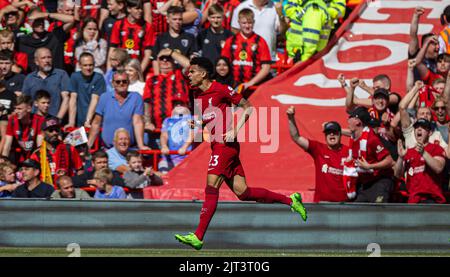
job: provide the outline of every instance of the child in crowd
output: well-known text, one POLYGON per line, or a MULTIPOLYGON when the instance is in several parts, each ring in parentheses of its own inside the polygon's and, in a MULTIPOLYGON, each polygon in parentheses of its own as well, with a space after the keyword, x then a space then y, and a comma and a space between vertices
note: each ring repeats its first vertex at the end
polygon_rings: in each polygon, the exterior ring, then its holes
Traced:
POLYGON ((126 157, 128 163, 129 171, 125 172, 124 177, 125 185, 130 188, 143 188, 151 185, 154 186, 162 185, 163 183, 162 179, 155 173, 151 167, 148 167, 144 169, 143 164, 143 159, 141 154, 136 151, 130 151, 126 157))
POLYGON ((49 113, 48 113, 51 101, 51 98, 50 93, 44 90, 40 90, 36 92, 36 94, 34 102, 35 110, 35 114, 36 114, 45 118, 50 117, 49 113))
POLYGON ((0 198, 10 197, 12 192, 20 185, 16 180, 15 165, 9 162, 2 162, 4 163, 0 163, 0 198))
POLYGON ((96 171, 94 175, 95 185, 97 189, 94 196, 95 199, 125 199, 128 197, 122 187, 112 185, 113 173, 109 168, 103 168, 102 170, 96 171))
POLYGON ((5 29, 0 31, 0 50, 9 50, 13 52, 14 62, 13 66, 12 67, 12 72, 17 73, 25 72, 28 66, 28 58, 26 54, 22 52, 16 52, 15 49, 16 49, 14 33, 9 30, 5 29))

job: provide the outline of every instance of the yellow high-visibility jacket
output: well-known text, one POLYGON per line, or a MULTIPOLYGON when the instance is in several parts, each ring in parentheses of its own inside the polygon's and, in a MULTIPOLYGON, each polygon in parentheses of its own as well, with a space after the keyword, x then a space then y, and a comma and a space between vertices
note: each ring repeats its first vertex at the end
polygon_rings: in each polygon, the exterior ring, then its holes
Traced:
POLYGON ((308 59, 318 51, 322 50, 326 46, 331 28, 330 22, 331 18, 328 11, 328 5, 322 0, 310 0, 306 1, 298 0, 289 0, 284 7, 285 12, 290 22, 290 27, 286 34, 286 46, 288 54, 291 57, 298 60, 304 61, 308 59))

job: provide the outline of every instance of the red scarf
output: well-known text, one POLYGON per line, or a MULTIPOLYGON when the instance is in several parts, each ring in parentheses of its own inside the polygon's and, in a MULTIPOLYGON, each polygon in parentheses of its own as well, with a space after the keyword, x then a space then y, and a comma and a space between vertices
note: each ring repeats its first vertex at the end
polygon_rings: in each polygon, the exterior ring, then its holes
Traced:
MULTIPOLYGON (((349 155, 347 159, 344 163, 343 176, 343 180, 344 186, 346 190, 348 199, 350 200, 356 198, 356 188, 358 176, 358 172, 367 172, 367 171, 358 167, 354 158, 353 160, 353 147, 355 142, 352 136, 349 141, 349 155)), ((359 150, 358 157, 364 157, 366 160, 367 154, 367 149, 368 137, 370 132, 370 128, 366 126, 363 129, 359 143, 359 150)))

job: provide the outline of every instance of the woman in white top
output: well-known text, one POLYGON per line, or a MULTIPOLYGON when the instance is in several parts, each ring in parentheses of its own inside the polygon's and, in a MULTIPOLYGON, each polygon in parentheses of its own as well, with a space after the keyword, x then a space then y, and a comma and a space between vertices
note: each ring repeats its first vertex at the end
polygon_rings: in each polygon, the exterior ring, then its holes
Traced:
POLYGON ((125 70, 129 77, 130 85, 129 83, 128 91, 133 92, 133 91, 139 93, 142 97, 144 90, 145 84, 141 67, 140 61, 136 59, 132 59, 128 61, 128 62, 125 66, 125 70))
MULTIPOLYGON (((84 20, 80 33, 81 33, 80 39, 76 41, 75 46, 75 56, 78 61, 80 56, 84 52, 89 52, 94 56, 95 64, 95 71, 103 74, 105 68, 107 53, 107 44, 106 40, 99 38, 99 33, 97 21, 94 19, 89 17, 84 20)), ((80 70, 78 62, 77 61, 76 70, 78 71, 80 70)))

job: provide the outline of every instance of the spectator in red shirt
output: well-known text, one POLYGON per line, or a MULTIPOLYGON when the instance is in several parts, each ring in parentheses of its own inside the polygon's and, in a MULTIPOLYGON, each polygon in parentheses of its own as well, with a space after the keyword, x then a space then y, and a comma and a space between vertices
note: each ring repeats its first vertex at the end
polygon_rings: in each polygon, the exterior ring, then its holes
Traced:
POLYGON ((101 4, 101 0, 80 0, 80 14, 81 18, 91 17, 92 18, 98 19, 100 14, 101 4))
POLYGON ((371 99, 363 99, 355 97, 354 93, 356 87, 360 85, 361 81, 357 78, 352 78, 350 81, 350 86, 347 85, 343 74, 339 74, 338 79, 341 84, 342 88, 346 91, 346 103, 347 110, 350 110, 356 106, 362 106, 367 107, 369 112, 370 116, 379 122, 380 126, 376 128, 376 133, 382 137, 386 141, 390 141, 394 143, 394 146, 397 139, 391 126, 391 122, 394 118, 395 114, 391 112, 388 106, 390 99, 390 94, 388 90, 384 88, 376 88, 371 99))
POLYGON ((254 13, 249 9, 244 9, 239 12, 239 17, 238 21, 240 26, 240 32, 233 36, 227 39, 223 48, 221 55, 229 58, 233 66, 233 74, 236 82, 243 85, 244 90, 251 86, 257 85, 263 81, 269 76, 270 66, 272 60, 268 46, 264 39, 253 31, 254 23, 254 13))
POLYGON ((169 0, 144 0, 144 17, 146 21, 152 24, 152 26, 155 36, 168 31, 168 27, 167 20, 163 14, 161 14, 158 10, 169 0))
POLYGON ((316 170, 315 177, 316 188, 314 196, 314 202, 326 201, 335 202, 340 202, 347 201, 347 194, 342 179, 344 162, 348 156, 349 148, 341 143, 341 126, 335 121, 327 122, 324 126, 324 131, 326 144, 300 136, 295 120, 295 109, 292 105, 287 111, 289 122, 289 126, 291 137, 295 143, 308 153, 314 159, 315 169, 316 170))
POLYGON ((32 154, 31 159, 40 162, 41 166, 42 180, 50 184, 54 184, 59 177, 64 175, 69 176, 79 175, 83 173, 83 162, 80 157, 80 156, 74 147, 60 140, 61 130, 62 126, 59 119, 54 117, 46 118, 42 126, 42 130, 44 137, 44 139, 39 149, 38 149, 32 154), (41 152, 45 150, 45 153, 41 152))
MULTIPOLYGON (((141 0, 127 0, 127 9, 128 13, 127 17, 116 22, 115 21, 110 40, 110 46, 109 55, 111 55, 112 51, 117 48, 121 48, 126 49, 131 58, 138 58, 141 62, 142 71, 145 71, 150 62, 151 53, 151 49, 154 39, 151 25, 143 20, 143 4, 141 0)), ((110 68, 109 64, 108 70, 110 68)))
POLYGON ((31 156, 33 152, 41 143, 43 139, 43 135, 41 133, 41 126, 44 121, 44 118, 38 115, 31 113, 33 102, 30 96, 22 95, 17 98, 15 110, 15 114, 9 118, 6 133, 2 155, 9 156, 11 160, 17 163, 22 162, 31 156), (15 149, 21 149, 19 151, 15 149))
POLYGON ((358 187, 357 196, 355 202, 385 203, 389 201, 390 193, 393 187, 392 173, 393 159, 378 137, 369 125, 372 121, 369 113, 367 109, 363 107, 358 107, 351 111, 348 121, 349 128, 352 134, 350 142, 350 149, 351 155, 358 174, 357 183, 358 187))
POLYGON ((418 119, 414 125, 414 132, 417 143, 415 148, 405 149, 400 139, 398 142, 398 149, 399 157, 394 167, 395 175, 401 179, 406 171, 407 189, 409 193, 408 203, 445 203, 446 201, 441 189, 442 174, 445 164, 445 150, 437 144, 428 143, 432 127, 431 122, 425 119, 418 119))

